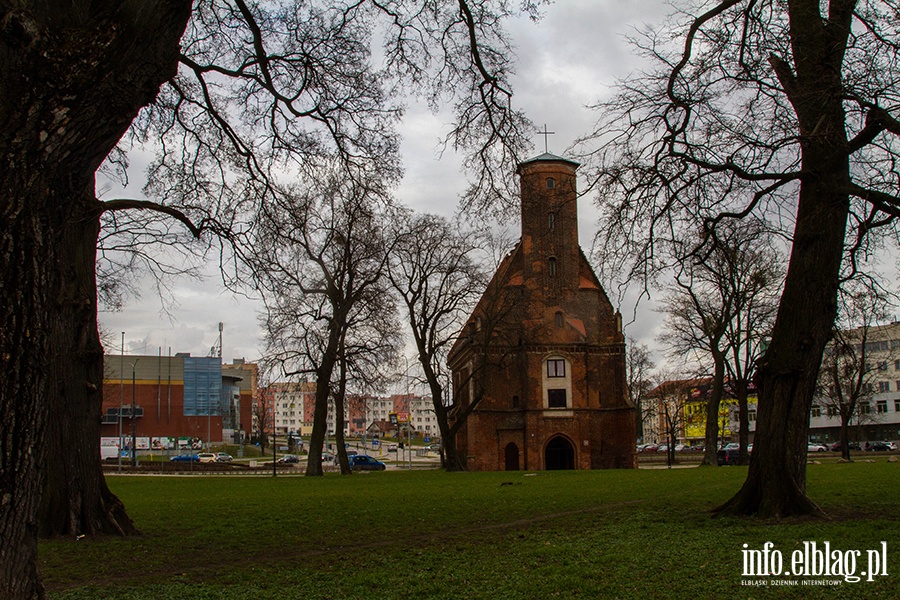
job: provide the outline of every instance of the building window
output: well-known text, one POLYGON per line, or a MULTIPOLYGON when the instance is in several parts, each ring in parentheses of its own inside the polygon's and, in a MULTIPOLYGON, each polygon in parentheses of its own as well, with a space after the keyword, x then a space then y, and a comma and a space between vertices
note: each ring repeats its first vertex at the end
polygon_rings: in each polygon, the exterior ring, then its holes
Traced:
POLYGON ((833 417, 837 416, 837 411, 836 407, 832 406, 827 406, 826 411, 827 416, 829 417, 833 417))
POLYGON ((549 230, 554 230, 555 226, 555 212, 549 212, 548 215, 548 224, 549 230))
POLYGON ((563 327, 564 322, 563 317, 563 315, 561 311, 557 311, 555 315, 555 323, 557 327, 563 327))
POLYGON ((900 400, 895 400, 894 403, 895 408, 895 412, 900 412, 900 400))
POLYGON ((563 359, 551 359, 547 361, 547 377, 566 377, 566 372, 565 365, 566 361, 563 359))
POLYGON ((879 393, 883 393, 891 391, 890 390, 890 383, 887 381, 879 381, 878 383, 879 393))
POLYGON ((553 178, 547 178, 546 183, 547 190, 548 189, 555 189, 555 179, 553 178))
POLYGON ((859 406, 859 410, 860 414, 870 414, 871 412, 871 407, 869 402, 861 402, 859 406))
POLYGON ((821 407, 817 405, 813 405, 811 409, 811 416, 814 417, 821 417, 821 407))
POLYGON ((567 408, 566 393, 566 389, 548 389, 548 408, 567 408))
POLYGON ((551 257, 548 262, 549 264, 549 277, 555 277, 557 273, 557 262, 556 258, 551 257))
POLYGON ((520 400, 518 395, 514 395, 512 398, 512 408, 518 408, 520 400))
POLYGON ((888 412, 887 409, 887 401, 885 400, 879 400, 876 404, 876 413, 880 414, 884 414, 888 412))
POLYGON ((748 410, 747 414, 748 416, 748 422, 752 422, 756 421, 757 416, 757 412, 753 410, 748 410))

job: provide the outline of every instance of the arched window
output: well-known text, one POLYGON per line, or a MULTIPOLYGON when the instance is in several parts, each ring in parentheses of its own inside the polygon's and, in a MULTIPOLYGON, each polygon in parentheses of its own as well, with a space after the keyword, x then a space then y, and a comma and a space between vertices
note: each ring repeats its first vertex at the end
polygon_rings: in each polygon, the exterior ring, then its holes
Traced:
POLYGON ((548 189, 555 189, 555 179, 553 178, 547 178, 546 183, 547 190, 548 189))
POLYGON ((555 212, 549 212, 548 215, 548 226, 549 230, 554 230, 555 226, 555 212))
POLYGON ((561 311, 557 311, 555 315, 555 323, 557 327, 563 327, 564 321, 563 317, 563 313, 561 311))
POLYGON ((553 257, 548 259, 549 269, 549 276, 554 278, 557 274, 557 259, 553 257))

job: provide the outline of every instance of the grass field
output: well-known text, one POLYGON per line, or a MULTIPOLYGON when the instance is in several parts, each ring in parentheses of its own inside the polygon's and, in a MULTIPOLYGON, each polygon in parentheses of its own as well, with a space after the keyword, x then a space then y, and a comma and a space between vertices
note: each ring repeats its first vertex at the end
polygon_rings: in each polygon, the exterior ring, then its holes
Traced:
POLYGON ((316 478, 110 476, 111 489, 121 497, 143 533, 142 537, 44 541, 40 548, 42 573, 51 598, 134 598, 139 599, 490 598, 900 598, 900 464, 882 461, 809 466, 809 494, 829 513, 830 519, 781 522, 710 518, 709 510, 735 493, 747 473, 744 468, 506 473, 393 472, 316 478), (855 572, 865 570, 866 551, 887 542, 888 576, 852 583, 843 581, 837 586, 775 586, 779 582, 812 578, 755 578, 770 585, 762 587, 742 585, 742 548, 759 549, 768 541, 785 556, 785 568, 804 541, 830 542, 832 549, 863 551, 855 572))

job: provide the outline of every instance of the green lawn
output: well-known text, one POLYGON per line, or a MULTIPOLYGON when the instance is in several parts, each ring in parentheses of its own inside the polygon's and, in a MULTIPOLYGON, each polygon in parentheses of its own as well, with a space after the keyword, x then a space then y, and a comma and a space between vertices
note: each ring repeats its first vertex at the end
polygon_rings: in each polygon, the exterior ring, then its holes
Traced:
POLYGON ((827 520, 801 520, 779 523, 709 517, 709 509, 725 500, 744 482, 745 468, 511 473, 392 472, 318 478, 290 477, 109 477, 110 486, 122 498, 143 533, 141 537, 43 541, 41 545, 41 570, 51 598, 309 599, 314 598, 689 598, 900 598, 897 553, 900 535, 900 464, 880 462, 809 466, 809 493, 832 517, 827 520), (767 589, 742 585, 742 545, 759 550, 769 540, 786 560, 806 541, 830 542, 833 549, 863 551, 859 570, 865 570, 866 551, 887 542, 888 576, 835 587, 775 587, 771 577, 767 589))

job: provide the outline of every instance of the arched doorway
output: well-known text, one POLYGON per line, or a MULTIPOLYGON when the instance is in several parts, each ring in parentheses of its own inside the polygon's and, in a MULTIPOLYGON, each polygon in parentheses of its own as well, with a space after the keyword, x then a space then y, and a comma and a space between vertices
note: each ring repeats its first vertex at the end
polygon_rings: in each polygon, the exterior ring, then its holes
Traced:
POLYGON ((545 451, 545 470, 573 470, 575 467, 575 453, 573 445, 566 439, 560 436, 556 436, 547 443, 545 451))
POLYGON ((519 450, 516 444, 511 441, 505 448, 505 471, 515 471, 519 470, 519 450))

